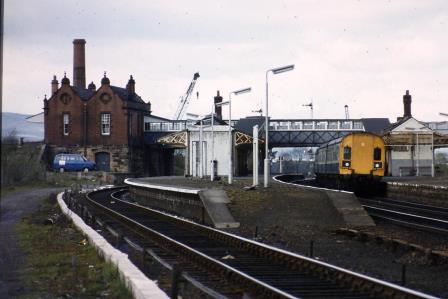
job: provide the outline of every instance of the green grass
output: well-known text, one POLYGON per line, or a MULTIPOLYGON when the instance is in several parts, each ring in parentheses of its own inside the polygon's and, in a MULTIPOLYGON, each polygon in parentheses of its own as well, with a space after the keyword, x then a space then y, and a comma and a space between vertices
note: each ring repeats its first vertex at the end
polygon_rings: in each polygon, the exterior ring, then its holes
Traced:
POLYGON ((69 220, 62 215, 55 225, 44 225, 43 221, 50 215, 61 212, 54 201, 46 200, 38 212, 25 218, 18 226, 19 238, 26 257, 24 266, 21 270, 25 283, 25 293, 22 298, 132 298, 132 294, 120 279, 119 272, 115 266, 106 262, 99 256, 94 248, 84 242, 85 238, 81 233, 77 231, 69 220))

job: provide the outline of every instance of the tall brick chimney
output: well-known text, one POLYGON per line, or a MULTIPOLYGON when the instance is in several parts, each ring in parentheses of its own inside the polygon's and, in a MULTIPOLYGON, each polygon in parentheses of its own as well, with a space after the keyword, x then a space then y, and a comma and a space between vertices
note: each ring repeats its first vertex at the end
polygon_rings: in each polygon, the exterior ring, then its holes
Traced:
MULTIPOLYGON (((215 105, 215 110, 216 116, 217 118, 222 119, 222 106, 216 107, 215 105)), ((220 97, 220 93, 218 89, 217 94, 214 98, 214 104, 221 103, 223 99, 221 95, 220 97)))
POLYGON ((86 81, 85 58, 85 47, 86 41, 83 39, 76 39, 73 41, 74 49, 73 72, 73 86, 82 88, 86 89, 86 81))
POLYGON ((403 95, 404 113, 403 117, 405 118, 408 117, 412 117, 411 110, 411 105, 412 99, 410 93, 409 95, 409 90, 406 90, 406 94, 404 95, 403 95))

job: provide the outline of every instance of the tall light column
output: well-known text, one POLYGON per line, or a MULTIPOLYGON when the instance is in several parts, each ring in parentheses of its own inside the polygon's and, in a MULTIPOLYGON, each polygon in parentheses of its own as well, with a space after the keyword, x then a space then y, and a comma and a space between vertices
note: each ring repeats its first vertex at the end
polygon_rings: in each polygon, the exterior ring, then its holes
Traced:
POLYGON ((294 69, 294 65, 289 65, 287 66, 271 69, 267 71, 266 72, 266 77, 265 81, 266 89, 265 114, 265 148, 264 171, 264 187, 268 187, 269 173, 270 172, 269 165, 269 124, 268 101, 268 76, 269 72, 272 72, 273 74, 277 74, 293 70, 294 69))
POLYGON ((231 120, 231 94, 238 95, 252 91, 250 86, 249 88, 246 88, 235 91, 229 93, 229 102, 228 100, 229 108, 229 120, 228 124, 229 130, 229 163, 228 184, 232 184, 233 180, 233 154, 232 156, 233 150, 233 144, 231 120))
POLYGON ((200 163, 199 162, 200 167, 199 172, 199 177, 202 178, 203 178, 203 163, 204 165, 203 156, 203 119, 201 119, 200 122, 200 126, 199 143, 199 155, 200 155, 199 159, 200 163))
POLYGON ((211 159, 211 163, 210 167, 211 171, 210 176, 211 181, 214 181, 215 178, 214 177, 215 166, 214 161, 214 122, 215 108, 215 104, 213 104, 211 118, 211 126, 212 140, 211 159))
POLYGON ((229 116, 228 127, 229 157, 229 162, 228 179, 228 183, 232 185, 233 177, 233 165, 232 158, 233 146, 232 137, 231 116, 231 96, 232 94, 237 95, 244 93, 251 92, 251 87, 235 91, 229 93, 229 100, 225 102, 216 103, 214 107, 220 107, 225 105, 229 105, 229 116))

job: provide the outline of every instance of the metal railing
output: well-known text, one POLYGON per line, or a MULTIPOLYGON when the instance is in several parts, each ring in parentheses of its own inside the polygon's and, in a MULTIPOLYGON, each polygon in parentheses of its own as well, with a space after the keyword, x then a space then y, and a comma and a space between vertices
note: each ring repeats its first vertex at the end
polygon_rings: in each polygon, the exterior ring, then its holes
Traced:
POLYGON ((145 122, 144 125, 144 131, 147 132, 175 132, 184 130, 190 125, 192 125, 196 122, 192 121, 186 121, 181 121, 159 122, 145 122))
MULTIPOLYGON (((361 120, 270 120, 269 125, 269 131, 311 131, 313 130, 318 131, 364 131, 365 129, 361 120)), ((173 132, 185 130, 189 126, 194 125, 197 121, 188 121, 182 120, 180 121, 158 122, 144 122, 144 128, 145 132, 173 132)), ((232 120, 232 126, 235 126, 239 122, 236 120, 232 120)))
POLYGON ((271 120, 269 123, 269 131, 307 131, 314 130, 335 131, 339 130, 348 131, 346 130, 355 131, 364 131, 364 127, 362 121, 358 120, 271 120))

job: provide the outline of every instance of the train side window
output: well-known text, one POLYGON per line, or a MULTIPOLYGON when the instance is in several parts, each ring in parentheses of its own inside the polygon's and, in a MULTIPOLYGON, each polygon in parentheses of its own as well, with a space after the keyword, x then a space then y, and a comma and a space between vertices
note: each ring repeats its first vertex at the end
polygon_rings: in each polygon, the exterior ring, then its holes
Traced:
POLYGON ((374 148, 374 150, 373 154, 374 160, 381 160, 381 149, 379 147, 375 147, 377 148, 374 148))
POLYGON ((351 147, 347 146, 345 146, 344 149, 344 160, 350 160, 351 158, 351 147))

